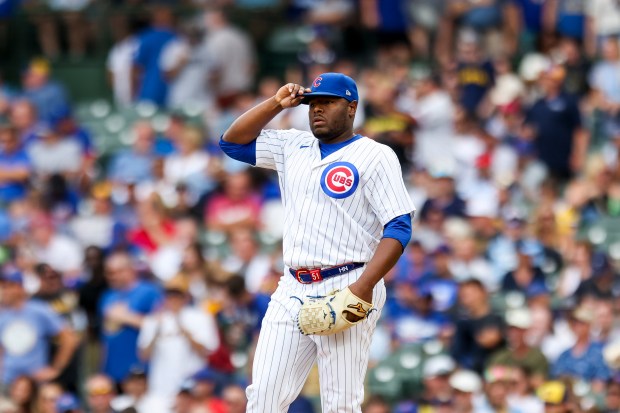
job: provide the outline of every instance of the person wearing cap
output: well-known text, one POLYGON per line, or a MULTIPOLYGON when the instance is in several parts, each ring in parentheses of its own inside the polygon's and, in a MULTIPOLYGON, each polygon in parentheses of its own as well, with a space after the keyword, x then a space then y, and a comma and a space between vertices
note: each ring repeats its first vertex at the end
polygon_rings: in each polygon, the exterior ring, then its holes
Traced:
POLYGON ((456 368, 456 364, 450 356, 446 355, 438 355, 430 357, 426 360, 423 368, 423 391, 420 399, 421 401, 420 412, 430 412, 441 411, 441 408, 450 408, 452 401, 452 395, 453 391, 449 383, 449 378, 456 368))
POLYGON ((572 311, 569 317, 569 324, 576 338, 576 342, 573 346, 562 353, 552 366, 550 374, 554 377, 569 377, 573 379, 580 379, 591 382, 592 386, 594 392, 600 392, 604 389, 606 381, 611 377, 611 372, 603 357, 603 347, 601 343, 593 342, 591 338, 591 325, 594 320, 594 313, 591 308, 581 305, 572 311))
POLYGON ((216 395, 216 387, 223 378, 211 368, 207 367, 199 371, 191 377, 192 381, 191 393, 194 400, 193 404, 198 411, 206 408, 209 413, 227 413, 227 407, 223 400, 216 395))
POLYGON ((64 393, 66 394, 61 395, 56 402, 56 413, 82 413, 83 411, 77 398, 73 394, 69 393, 64 393))
POLYGON ((453 400, 452 405, 454 413, 476 413, 474 400, 478 397, 483 387, 483 383, 480 377, 476 372, 469 370, 457 370, 449 377, 449 384, 453 391, 453 400))
POLYGON ((475 400, 476 408, 476 413, 513 413, 508 403, 509 384, 512 379, 511 375, 512 373, 510 368, 505 366, 494 366, 485 370, 484 375, 484 396, 475 400))
POLYGON ((211 353, 216 350, 219 344, 219 338, 216 324, 212 317, 200 309, 190 305, 189 282, 187 278, 180 276, 176 276, 166 282, 164 286, 164 298, 161 310, 145 317, 141 327, 137 343, 142 359, 150 361, 149 382, 149 391, 160 396, 172 398, 177 394, 184 379, 192 375, 204 367, 206 357, 211 353))
POLYGON ((566 384, 561 381, 554 380, 543 383, 536 391, 538 397, 544 404, 544 413, 567 413, 572 411, 570 402, 569 401, 569 390, 566 384))
POLYGON ((5 207, 14 200, 21 199, 26 196, 26 186, 29 177, 32 171, 32 166, 27 154, 21 146, 17 130, 15 127, 10 125, 0 125, 0 205, 5 207))
POLYGON ((23 374, 29 375, 42 382, 56 379, 69 363, 77 347, 79 341, 73 330, 48 305, 37 300, 29 300, 23 285, 24 280, 21 273, 11 270, 7 270, 1 279, 1 297, 3 309, 0 313, 0 336, 4 338, 0 344, 0 348, 2 355, 2 370, 1 379, 4 385, 10 385, 15 378, 23 374), (57 343, 57 351, 51 360, 49 356, 49 346, 52 339, 57 343))
POLYGON ((36 108, 39 118, 45 121, 50 121, 53 112, 56 108, 69 105, 67 92, 64 86, 58 82, 50 79, 51 66, 48 60, 40 58, 36 58, 31 60, 26 68, 22 73, 22 97, 32 102, 36 108))
POLYGON ((368 340, 373 334, 386 294, 383 278, 399 258, 411 237, 411 218, 415 208, 403 182, 402 171, 395 153, 388 147, 353 132, 353 124, 358 108, 358 88, 353 79, 339 72, 317 75, 310 88, 291 83, 282 86, 275 95, 250 109, 235 120, 220 138, 220 148, 232 158, 260 167, 278 171, 284 207, 283 251, 285 270, 262 323, 252 373, 252 383, 248 388, 248 412, 284 412, 300 392, 314 362, 318 362, 323 408, 327 411, 348 411, 360 413, 369 354, 368 340), (348 317, 350 329, 329 335, 301 334, 295 320, 300 304, 307 296, 328 294, 335 289, 341 290, 359 302, 371 303, 376 310, 348 317), (263 128, 280 112, 307 103, 311 133, 297 130, 272 130, 263 128), (287 357, 273 356, 273 345, 280 345, 287 357))
POLYGON ((532 387, 538 387, 547 378, 548 372, 548 361, 539 348, 531 347, 527 342, 527 331, 531 327, 533 322, 531 313, 528 308, 516 308, 507 310, 505 317, 506 327, 506 337, 507 343, 505 348, 501 349, 492 356, 488 363, 488 367, 497 366, 519 366, 530 372, 530 379, 532 387))
POLYGON ((114 383, 108 376, 101 374, 95 374, 86 379, 84 388, 85 392, 85 397, 88 408, 86 413, 116 413, 111 406, 112 401, 116 395, 116 391, 114 383))

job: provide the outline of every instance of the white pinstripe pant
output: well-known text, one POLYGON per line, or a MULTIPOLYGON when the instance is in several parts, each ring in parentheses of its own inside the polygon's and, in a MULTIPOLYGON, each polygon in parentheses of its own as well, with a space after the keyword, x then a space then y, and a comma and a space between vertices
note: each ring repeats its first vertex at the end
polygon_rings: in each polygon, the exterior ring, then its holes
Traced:
POLYGON ((299 332, 294 320, 300 305, 300 301, 290 296, 296 296, 303 299, 307 295, 324 295, 336 289, 345 288, 358 278, 363 268, 314 284, 301 284, 296 281, 287 268, 272 298, 262 324, 252 371, 252 384, 247 388, 248 406, 246 412, 251 413, 285 413, 300 392, 315 361, 318 362, 322 411, 326 413, 360 413, 364 394, 364 381, 368 362, 369 348, 374 330, 386 297, 385 287, 382 281, 374 288, 373 303, 377 311, 372 311, 366 319, 349 329, 334 335, 324 336, 304 336, 299 332))

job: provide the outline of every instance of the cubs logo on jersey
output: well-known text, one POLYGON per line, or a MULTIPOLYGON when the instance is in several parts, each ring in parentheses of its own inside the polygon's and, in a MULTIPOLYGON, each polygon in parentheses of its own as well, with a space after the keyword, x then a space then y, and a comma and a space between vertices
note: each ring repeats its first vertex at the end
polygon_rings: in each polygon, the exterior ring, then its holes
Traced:
POLYGON ((325 194, 333 198, 340 199, 345 198, 353 194, 359 183, 359 174, 357 168, 352 164, 348 162, 336 162, 326 167, 321 176, 321 186, 325 194))

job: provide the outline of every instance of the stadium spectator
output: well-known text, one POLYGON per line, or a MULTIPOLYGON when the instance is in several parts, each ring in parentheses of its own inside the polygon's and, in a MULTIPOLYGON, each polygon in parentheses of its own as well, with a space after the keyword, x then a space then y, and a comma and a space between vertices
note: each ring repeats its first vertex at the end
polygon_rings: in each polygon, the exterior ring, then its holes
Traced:
POLYGON ((110 287, 101 298, 99 311, 103 319, 102 349, 103 353, 102 371, 118 383, 125 378, 131 366, 138 365, 137 344, 138 335, 145 315, 156 309, 161 299, 161 293, 158 287, 149 282, 139 280, 132 258, 126 252, 116 252, 107 257, 105 267, 106 277, 110 287))
POLYGON ((111 403, 115 396, 116 392, 114 384, 110 378, 102 374, 96 374, 87 378, 85 382, 85 396, 89 410, 88 408, 87 413, 118 413, 111 408, 111 403))
POLYGON ((212 189, 215 185, 210 174, 212 167, 210 164, 211 157, 206 151, 202 150, 203 142, 203 134, 198 128, 192 127, 185 127, 175 143, 177 151, 166 158, 164 162, 164 176, 167 182, 175 186, 182 185, 187 186, 192 194, 196 197, 212 189))
POLYGON ((232 384, 225 387, 222 392, 222 398, 227 407, 227 413, 245 413, 246 409, 247 401, 245 393, 245 389, 241 386, 236 384, 232 384))
POLYGON ((55 174, 59 174, 69 179, 78 177, 83 165, 83 153, 81 144, 74 137, 61 135, 55 131, 48 125, 41 125, 39 130, 35 132, 36 139, 30 142, 27 147, 27 153, 32 162, 33 170, 39 180, 44 180, 55 174))
MULTIPOLYGON (((78 302, 77 292, 64 288, 62 275, 46 264, 40 264, 35 267, 40 283, 39 290, 33 296, 34 299, 40 300, 48 304, 54 312, 61 316, 69 327, 79 336, 80 342, 86 327, 87 320, 83 311, 77 306, 78 302)), ((80 359, 82 355, 82 347, 79 345, 66 367, 55 380, 62 385, 65 390, 75 393, 79 389, 78 384, 80 373, 80 359)), ((59 350, 57 343, 52 342, 50 345, 50 355, 53 357, 59 350)))
POLYGON ((171 398, 178 393, 184 380, 196 373, 205 366, 205 360, 209 354, 216 350, 219 344, 219 338, 217 328, 211 315, 207 315, 200 309, 189 304, 189 281, 185 278, 178 276, 166 282, 164 286, 164 298, 161 310, 154 314, 145 317, 138 339, 138 345, 141 357, 150 362, 150 369, 148 383, 148 391, 162 397, 171 398))
POLYGON ((420 407, 422 409, 426 408, 432 411, 434 406, 450 406, 453 391, 448 381, 451 374, 455 371, 456 365, 453 359, 447 355, 437 355, 426 360, 423 370, 423 391, 420 400, 421 400, 420 407))
POLYGON ((54 223, 50 217, 44 214, 40 214, 33 216, 29 224, 29 236, 27 246, 30 250, 34 260, 31 264, 43 263, 47 264, 54 269, 62 274, 64 282, 70 285, 75 285, 75 282, 82 277, 83 251, 77 243, 73 239, 66 235, 56 231, 54 223))
POLYGON ((27 145, 32 141, 37 139, 36 131, 40 128, 39 119, 36 108, 29 100, 23 99, 18 99, 11 105, 9 113, 9 121, 17 130, 19 136, 20 144, 27 145))
POLYGON ((548 363, 545 357, 539 349, 530 346, 527 342, 527 332, 532 326, 532 316, 529 308, 508 309, 505 319, 507 328, 506 331, 506 347, 498 351, 489 359, 488 364, 489 367, 497 366, 512 367, 516 366, 529 373, 529 377, 532 388, 536 388, 542 384, 546 379, 548 375, 548 363))
POLYGON ((620 33, 620 9, 616 3, 612 0, 592 0, 586 4, 587 20, 585 46, 586 50, 591 54, 600 50, 602 43, 605 39, 614 39, 618 40, 620 33))
POLYGON ((453 411, 456 413, 473 413, 477 411, 474 403, 474 398, 478 396, 483 387, 483 383, 479 375, 470 370, 458 370, 449 377, 449 383, 454 392, 452 404, 453 411))
POLYGON ((557 32, 561 36, 571 37, 583 41, 586 31, 586 4, 580 1, 566 0, 550 0, 544 5, 543 18, 543 22, 544 30, 549 33, 557 32))
POLYGON ((131 148, 118 153, 115 156, 111 161, 108 172, 110 179, 116 182, 125 184, 136 183, 149 180, 152 175, 153 163, 155 159, 155 147, 154 149, 155 134, 153 129, 149 122, 139 121, 133 125, 133 143, 131 148))
POLYGON ((453 133, 455 110, 454 105, 446 91, 442 88, 440 78, 428 70, 415 74, 415 98, 411 104, 410 114, 415 121, 413 152, 410 156, 416 167, 434 170, 441 168, 441 163, 451 161, 444 159, 447 155, 444 149, 451 146, 453 142, 453 133))
POLYGON ((537 395, 544 403, 544 413, 567 413, 573 410, 574 406, 574 401, 571 400, 570 395, 570 391, 566 383, 561 381, 550 381, 545 383, 537 389, 537 395))
POLYGON ((207 203, 204 218, 207 229, 212 231, 229 232, 236 228, 242 228, 257 229, 260 206, 260 198, 254 192, 252 187, 251 176, 247 170, 242 170, 227 175, 223 184, 223 191, 212 196, 207 203))
POLYGON ((221 383, 221 379, 213 370, 206 368, 199 371, 194 375, 192 377, 193 383, 191 392, 194 400, 193 402, 194 408, 197 412, 203 412, 205 411, 211 413, 227 413, 227 407, 223 400, 215 394, 216 386, 221 383))
POLYGON ((377 395, 368 399, 364 404, 362 408, 362 413, 390 413, 390 406, 386 400, 382 397, 377 395))
POLYGON ((218 105, 223 108, 230 106, 238 95, 250 90, 254 82, 255 62, 255 50, 251 40, 242 30, 232 25, 222 10, 212 9, 205 12, 204 17, 204 22, 206 33, 204 41, 207 55, 213 60, 213 83, 218 105))
POLYGON ((219 311, 216 316, 217 322, 222 331, 224 337, 223 342, 227 348, 234 351, 247 352, 252 344, 259 329, 266 311, 269 299, 268 296, 260 294, 253 295, 248 292, 245 286, 245 282, 243 277, 239 275, 233 275, 226 280, 225 285, 225 295, 219 311))
POLYGON ((619 39, 612 37, 602 41, 602 60, 595 64, 592 69, 589 80, 590 85, 597 95, 598 105, 605 115, 605 134, 608 139, 616 139, 620 138, 620 80, 615 75, 620 68, 620 48, 619 39))
POLYGON ((262 291, 264 283, 271 270, 272 260, 268 255, 261 253, 259 244, 256 233, 249 229, 245 228, 240 228, 231 231, 229 236, 230 242, 231 254, 221 261, 221 265, 223 270, 231 274, 239 274, 244 278, 246 287, 249 292, 253 294, 262 291))
POLYGON ((602 346, 598 343, 593 342, 590 335, 594 314, 591 309, 584 306, 581 306, 574 310, 570 316, 570 326, 576 337, 576 341, 574 346, 562 353, 552 366, 551 373, 554 377, 566 377, 587 380, 591 383, 594 392, 599 393, 603 391, 605 383, 611 376, 611 372, 603 360, 602 351, 602 346))
POLYGON ((174 26, 174 17, 173 12, 168 6, 161 4, 153 8, 151 16, 151 26, 138 34, 136 50, 134 56, 133 77, 132 84, 138 90, 135 94, 137 101, 149 101, 163 107, 166 103, 169 85, 164 75, 160 62, 163 49, 169 42, 175 40, 177 36, 174 26))
POLYGON ((529 373, 524 367, 514 366, 511 369, 511 386, 507 400, 510 407, 516 411, 514 412, 523 412, 542 413, 544 409, 543 402, 534 394, 533 389, 538 387, 532 387, 531 383, 532 383, 529 373))
POLYGON ((57 408, 56 404, 64 392, 61 386, 54 382, 46 382, 41 385, 36 403, 36 411, 42 413, 57 413, 57 408))
POLYGON ((30 177, 32 166, 27 154, 21 147, 18 134, 16 128, 10 125, 0 125, 0 204, 7 205, 16 199, 20 199, 25 197, 27 193, 28 178, 30 177))
MULTIPOLYGON (((26 375, 23 375, 16 378, 13 382, 8 391, 9 398, 16 406, 16 412, 23 413, 33 413, 36 400, 37 400, 38 386, 37 382, 31 377, 26 375)), ((0 411, 3 411, 1 407, 0 411)))
POLYGON ((167 108, 176 109, 190 105, 195 105, 202 109, 213 108, 214 100, 213 90, 217 85, 213 82, 214 72, 214 62, 217 57, 211 55, 204 42, 202 30, 195 24, 190 23, 183 29, 183 35, 166 45, 161 55, 160 64, 166 78, 171 83, 167 103, 167 108))
POLYGON ((147 374, 143 367, 139 365, 132 365, 122 382, 121 387, 124 392, 111 401, 111 404, 116 410, 121 411, 132 408, 138 413, 166 413, 170 411, 171 405, 171 401, 167 399, 162 395, 149 392, 147 374))
POLYGON ((51 70, 49 62, 44 59, 33 59, 25 70, 22 75, 22 86, 23 90, 21 97, 31 102, 36 109, 39 119, 47 122, 51 121, 55 110, 60 107, 67 107, 69 104, 67 93, 63 85, 50 79, 50 74, 51 70))
POLYGON ((456 58, 456 67, 455 67, 460 93, 459 101, 468 115, 475 118, 484 102, 495 81, 495 73, 493 65, 488 61, 484 55, 484 49, 482 49, 478 35, 472 32, 464 31, 459 38, 457 46, 458 54, 456 58))
POLYGON ((455 360, 461 365, 477 371, 483 371, 484 367, 494 352, 502 348, 503 344, 503 320, 492 312, 488 298, 488 293, 482 283, 474 278, 461 283, 459 290, 459 303, 462 309, 456 322, 456 328, 453 339, 451 353, 455 360))
POLYGON ((130 22, 129 25, 131 26, 129 30, 114 30, 113 34, 119 36, 108 53, 106 62, 107 76, 108 80, 111 85, 115 103, 120 107, 128 107, 134 100, 137 87, 132 83, 134 79, 132 74, 134 54, 139 44, 135 33, 137 28, 136 22, 130 22))
MULTIPOLYGON (((61 317, 55 313, 45 304, 28 298, 23 286, 23 278, 21 273, 13 271, 4 274, 2 281, 2 298, 3 310, 0 314, 0 334, 6 338, 2 343, 3 363, 2 381, 4 385, 9 385, 19 376, 24 374, 33 376, 37 381, 44 382, 57 378, 69 363, 78 343, 77 337, 70 327, 64 323, 61 317), (52 339, 57 339, 57 350, 53 358, 49 358, 49 346, 52 339)), ((42 387, 40 394, 44 392, 42 387)))
POLYGON ((535 102, 528 112, 526 120, 527 125, 532 128, 539 159, 546 165, 550 172, 551 176, 560 182, 564 182, 574 174, 580 171, 583 165, 588 136, 582 127, 580 111, 574 98, 563 92, 562 85, 565 78, 565 70, 556 65, 541 76, 541 82, 544 96, 535 102))

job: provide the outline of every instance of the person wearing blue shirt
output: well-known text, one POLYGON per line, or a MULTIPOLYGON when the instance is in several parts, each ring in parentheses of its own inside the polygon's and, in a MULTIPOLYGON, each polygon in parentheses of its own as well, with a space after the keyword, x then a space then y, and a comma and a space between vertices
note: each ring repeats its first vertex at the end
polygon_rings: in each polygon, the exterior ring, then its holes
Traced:
POLYGON ((132 148, 121 151, 115 155, 110 164, 108 171, 108 175, 111 180, 124 183, 137 183, 149 180, 151 179, 153 166, 156 156, 155 147, 154 149, 155 134, 149 123, 145 121, 139 121, 134 125, 133 130, 135 138, 132 148))
POLYGON ((551 371, 551 375, 556 378, 567 377, 584 380, 592 383, 593 390, 600 393, 604 388, 605 382, 611 378, 611 372, 609 368, 606 364, 602 352, 603 344, 594 342, 590 339, 591 324, 594 320, 594 314, 590 309, 583 307, 578 307, 570 316, 569 320, 571 328, 576 337, 576 343, 570 348, 562 353, 552 366, 551 371))
POLYGON ((61 84, 50 79, 50 71, 49 62, 43 59, 34 59, 22 75, 22 83, 23 89, 22 98, 29 100, 36 107, 39 119, 48 122, 51 120, 55 108, 69 105, 68 97, 66 89, 61 84))
POLYGON ((78 344, 79 340, 72 330, 65 324, 61 317, 46 304, 36 300, 28 300, 21 273, 9 271, 2 278, 2 286, 1 290, 3 306, 0 316, 0 348, 2 355, 2 368, 1 379, 4 387, 9 386, 15 378, 21 375, 28 375, 40 381, 55 380, 68 364, 78 344), (49 344, 52 339, 56 340, 58 348, 53 360, 49 360, 49 344))
POLYGON ((551 33, 556 32, 561 35, 581 40, 583 39, 585 32, 586 17, 585 14, 586 1, 582 0, 547 0, 544 6, 543 17, 544 26, 546 31, 551 33))
POLYGON ((28 179, 32 168, 28 157, 25 151, 21 147, 17 130, 11 126, 8 125, 4 126, 0 126, 0 205, 7 205, 13 201, 25 197, 27 188, 28 179))
POLYGON ((170 9, 164 6, 159 6, 153 11, 152 20, 152 27, 141 33, 138 37, 138 49, 134 57, 134 67, 141 75, 140 86, 138 92, 138 100, 150 101, 162 107, 166 104, 168 89, 168 83, 160 66, 160 57, 166 44, 177 37, 173 29, 174 18, 170 9))
POLYGON ((139 280, 133 265, 132 259, 126 252, 116 252, 109 256, 106 262, 106 277, 110 287, 101 298, 99 310, 103 320, 103 362, 102 371, 118 383, 123 380, 129 371, 129 367, 141 364, 137 352, 137 341, 139 332, 144 316, 154 311, 162 300, 162 292, 157 286, 151 283, 139 280))

